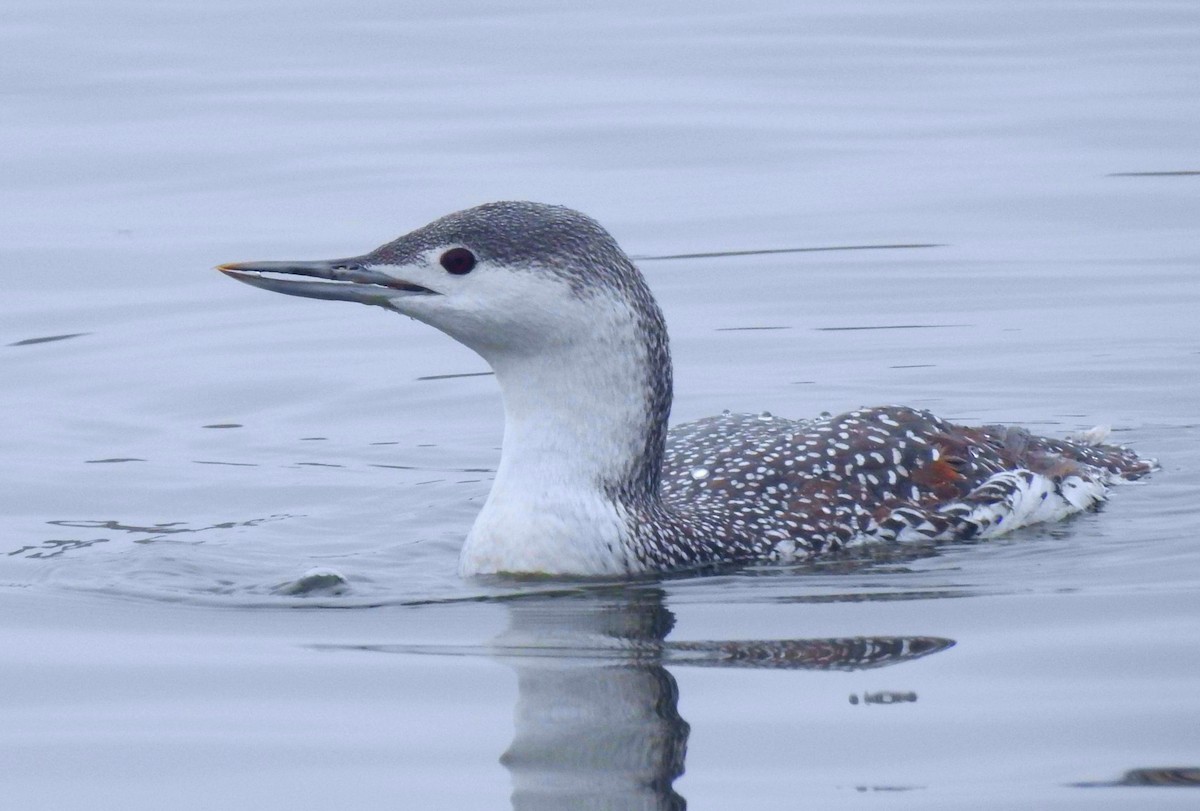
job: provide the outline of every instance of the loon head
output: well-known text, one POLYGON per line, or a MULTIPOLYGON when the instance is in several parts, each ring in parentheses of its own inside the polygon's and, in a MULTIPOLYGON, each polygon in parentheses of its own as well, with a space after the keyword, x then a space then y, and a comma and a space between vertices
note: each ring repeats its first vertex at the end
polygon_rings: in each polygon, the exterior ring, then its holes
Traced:
POLYGON ((510 355, 551 354, 563 346, 607 339, 614 309, 626 308, 635 321, 655 318, 653 302, 641 276, 612 237, 593 219, 565 207, 525 202, 495 202, 450 214, 365 254, 335 260, 230 263, 217 268, 237 280, 272 291, 311 298, 350 301, 379 306, 413 317, 442 331, 494 362, 510 355))
POLYGON ((593 219, 565 207, 526 202, 495 202, 450 214, 361 256, 336 260, 232 263, 217 269, 241 282, 288 295, 364 303, 396 311, 435 327, 480 354, 494 369, 503 395, 506 417, 502 456, 492 491, 464 546, 461 570, 468 573, 487 571, 604 571, 629 564, 610 550, 619 540, 626 511, 656 502, 671 396, 671 364, 663 317, 642 276, 613 238, 593 219), (584 534, 594 539, 591 545, 576 542, 584 534))

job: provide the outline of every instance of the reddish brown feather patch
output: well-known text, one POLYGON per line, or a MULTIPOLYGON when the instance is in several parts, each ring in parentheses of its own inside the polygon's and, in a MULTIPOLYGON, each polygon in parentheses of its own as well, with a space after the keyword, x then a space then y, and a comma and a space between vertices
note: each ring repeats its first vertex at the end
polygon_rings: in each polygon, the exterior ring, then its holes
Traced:
POLYGON ((954 465, 942 459, 929 462, 912 472, 911 478, 918 486, 930 490, 941 500, 948 500, 953 499, 964 493, 966 480, 954 465))

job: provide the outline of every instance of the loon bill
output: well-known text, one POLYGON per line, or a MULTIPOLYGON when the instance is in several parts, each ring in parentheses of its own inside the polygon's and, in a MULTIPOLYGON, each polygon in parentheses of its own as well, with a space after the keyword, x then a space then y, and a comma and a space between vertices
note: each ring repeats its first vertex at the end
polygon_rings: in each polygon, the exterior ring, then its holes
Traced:
POLYGON ((505 424, 501 459, 491 491, 462 548, 461 575, 503 572, 584 575, 630 575, 726 562, 793 561, 871 542, 943 541, 992 536, 1036 522, 1056 520, 1102 503, 1109 484, 1146 475, 1155 464, 1093 436, 1078 440, 1043 438, 1016 427, 955 425, 924 411, 895 406, 868 408, 804 422, 761 415, 725 414, 667 430, 672 397, 672 371, 665 320, 643 277, 611 236, 591 218, 564 207, 526 202, 496 202, 448 215, 363 255, 337 260, 234 263, 217 268, 240 282, 289 295, 358 302, 394 310, 437 328, 481 355, 494 370, 504 398, 505 424))

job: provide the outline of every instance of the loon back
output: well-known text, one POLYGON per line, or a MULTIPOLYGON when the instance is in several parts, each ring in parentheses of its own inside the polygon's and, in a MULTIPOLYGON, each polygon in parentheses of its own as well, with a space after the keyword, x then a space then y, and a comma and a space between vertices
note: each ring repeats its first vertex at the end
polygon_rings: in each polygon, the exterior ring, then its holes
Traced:
POLYGON ((505 405, 502 457, 491 491, 463 546, 460 573, 516 572, 588 575, 634 574, 720 562, 788 561, 872 541, 946 540, 991 535, 1091 508, 1104 498, 1108 483, 1145 475, 1154 465, 1121 448, 1035 437, 1017 428, 955 426, 924 412, 898 407, 876 408, 810 422, 728 414, 666 431, 672 396, 672 372, 665 322, 642 276, 609 234, 592 219, 562 206, 501 201, 450 214, 361 256, 333 260, 235 263, 218 269, 250 285, 291 295, 378 305, 432 325, 479 353, 494 368, 505 405))

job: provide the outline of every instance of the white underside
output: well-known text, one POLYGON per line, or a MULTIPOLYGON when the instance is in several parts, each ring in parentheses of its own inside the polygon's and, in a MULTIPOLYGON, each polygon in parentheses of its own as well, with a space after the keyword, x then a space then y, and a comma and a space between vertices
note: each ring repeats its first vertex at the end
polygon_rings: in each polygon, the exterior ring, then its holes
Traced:
MULTIPOLYGON (((1003 499, 974 504, 969 501, 955 502, 942 506, 938 512, 956 511, 968 507, 966 518, 982 528, 977 538, 996 537, 1026 526, 1047 522, 1055 522, 1094 507, 1105 500, 1109 477, 1098 472, 1086 478, 1077 475, 1064 477, 1057 485, 1052 478, 1025 470, 1014 470, 996 474, 984 482, 975 492, 984 491, 998 484, 1002 485, 1007 494, 1003 499)), ((921 535, 917 529, 906 529, 897 537, 898 541, 928 540, 928 536, 921 535)))
POLYGON ((617 506, 598 494, 589 497, 585 491, 561 492, 534 491, 495 486, 469 533, 460 555, 459 571, 462 576, 501 573, 602 576, 628 574, 626 548, 622 543, 625 524, 617 506))

